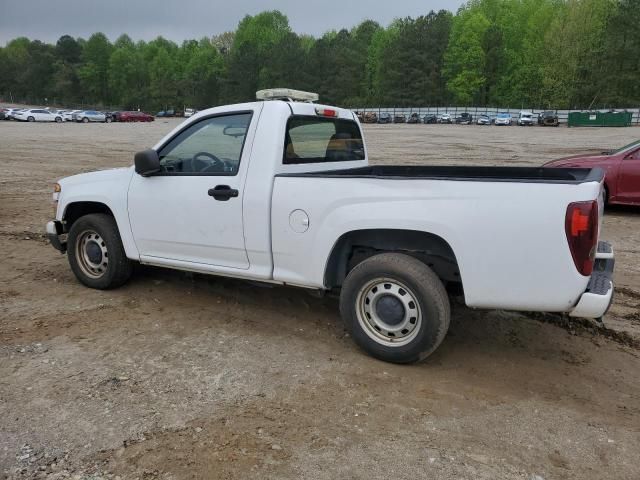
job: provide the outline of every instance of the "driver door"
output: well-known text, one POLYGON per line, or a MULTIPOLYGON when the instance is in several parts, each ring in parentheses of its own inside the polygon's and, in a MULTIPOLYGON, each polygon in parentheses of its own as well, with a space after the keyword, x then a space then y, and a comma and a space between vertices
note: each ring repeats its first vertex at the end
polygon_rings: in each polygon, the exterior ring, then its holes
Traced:
POLYGON ((250 268, 244 241, 242 204, 244 194, 243 187, 250 155, 250 148, 259 112, 245 110, 206 117, 188 125, 174 136, 158 150, 162 171, 146 178, 134 173, 129 189, 128 200, 129 217, 134 238, 143 262, 166 264, 168 260, 244 269, 250 268))

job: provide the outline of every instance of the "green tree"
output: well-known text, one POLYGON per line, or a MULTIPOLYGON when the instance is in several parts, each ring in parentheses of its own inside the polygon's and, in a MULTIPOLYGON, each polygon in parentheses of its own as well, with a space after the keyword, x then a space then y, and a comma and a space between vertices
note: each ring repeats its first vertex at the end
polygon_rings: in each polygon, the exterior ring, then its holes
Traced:
POLYGON ((235 33, 233 45, 228 61, 226 80, 224 87, 224 98, 228 101, 247 101, 255 98, 255 91, 259 88, 261 71, 267 64, 267 60, 275 45, 282 41, 286 35, 291 32, 287 17, 278 11, 267 11, 254 16, 247 15, 240 23, 235 33))
POLYGON ((388 105, 410 106, 423 105, 439 105, 447 96, 442 76, 444 54, 451 27, 452 15, 444 10, 437 13, 433 11, 416 19, 407 18, 396 22, 397 33, 393 35, 379 53, 380 71, 377 90, 382 93, 380 97, 381 102, 388 105))
POLYGON ((185 67, 183 77, 184 101, 187 105, 196 107, 200 109, 217 105, 220 101, 221 78, 224 70, 224 65, 223 58, 217 47, 211 40, 204 38, 198 43, 193 51, 191 56, 185 67))
POLYGON ((87 94, 90 100, 94 101, 109 102, 109 91, 108 87, 109 79, 109 64, 112 48, 112 46, 107 37, 102 33, 95 33, 89 39, 83 47, 82 60, 83 64, 78 73, 83 89, 87 94))
POLYGON ((640 82, 638 82, 638 72, 640 72, 640 37, 637 30, 640 23, 640 0, 622 0, 616 10, 610 16, 607 22, 604 33, 604 54, 602 58, 599 78, 597 78, 598 94, 602 102, 611 106, 624 107, 640 104, 640 82))
POLYGON ((149 91, 151 100, 151 104, 157 108, 167 108, 172 107, 176 108, 180 101, 177 95, 177 81, 174 71, 175 66, 169 53, 163 46, 157 48, 156 54, 149 64, 148 71, 149 71, 150 83, 149 91))
POLYGON ((448 47, 444 57, 445 62, 443 72, 447 82, 447 87, 458 103, 465 105, 480 101, 481 92, 485 90, 486 84, 485 70, 486 66, 485 37, 491 25, 489 21, 483 13, 471 8, 461 8, 453 21, 448 47))
POLYGON ((545 51, 543 69, 543 96, 547 102, 560 108, 570 108, 587 107, 598 98, 598 80, 604 73, 602 60, 606 55, 604 48, 604 29, 609 14, 616 9, 616 0, 568 0, 565 6, 554 19, 545 37, 545 51))
POLYGON ((139 108, 147 102, 149 95, 149 81, 148 66, 142 53, 143 44, 137 45, 126 35, 122 35, 114 44, 114 48, 109 60, 109 88, 116 103, 126 108, 139 108))

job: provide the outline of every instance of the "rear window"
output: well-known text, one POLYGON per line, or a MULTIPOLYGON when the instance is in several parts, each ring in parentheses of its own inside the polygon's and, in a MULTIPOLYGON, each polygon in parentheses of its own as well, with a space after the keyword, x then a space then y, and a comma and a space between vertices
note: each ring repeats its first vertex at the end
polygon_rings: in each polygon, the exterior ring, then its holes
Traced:
POLYGON ((285 137, 284 154, 283 164, 315 163, 365 160, 364 147, 360 130, 356 122, 350 120, 308 116, 293 116, 288 120, 285 137))

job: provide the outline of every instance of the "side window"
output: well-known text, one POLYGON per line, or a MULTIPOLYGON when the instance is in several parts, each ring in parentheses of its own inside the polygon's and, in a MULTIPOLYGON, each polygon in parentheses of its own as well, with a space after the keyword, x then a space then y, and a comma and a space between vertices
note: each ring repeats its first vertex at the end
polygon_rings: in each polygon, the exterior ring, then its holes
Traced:
POLYGON ((286 129, 283 164, 314 163, 363 160, 365 158, 364 147, 360 130, 356 122, 350 120, 308 116, 294 116, 289 119, 286 129))
POLYGON ((640 160, 640 149, 638 149, 626 158, 630 159, 635 160, 640 160))
POLYGON ((159 153, 160 163, 164 174, 189 175, 205 174, 212 175, 236 175, 238 171, 246 134, 250 124, 252 113, 241 113, 208 118, 191 125, 180 133, 161 149, 159 153))

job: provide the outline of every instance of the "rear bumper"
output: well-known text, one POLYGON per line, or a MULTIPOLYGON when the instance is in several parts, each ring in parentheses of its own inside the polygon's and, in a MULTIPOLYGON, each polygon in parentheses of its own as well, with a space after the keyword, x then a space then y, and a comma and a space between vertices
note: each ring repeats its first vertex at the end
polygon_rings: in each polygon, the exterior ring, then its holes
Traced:
POLYGON ((606 242, 599 242, 593 271, 586 290, 581 296, 576 306, 569 312, 569 316, 595 319, 600 318, 606 314, 613 300, 614 286, 612 279, 615 263, 614 254, 610 244, 606 242))
POLYGON ((46 234, 49 241, 53 247, 62 253, 66 253, 67 245, 66 240, 64 240, 60 237, 63 235, 63 228, 61 222, 57 221, 49 221, 46 225, 46 234))

